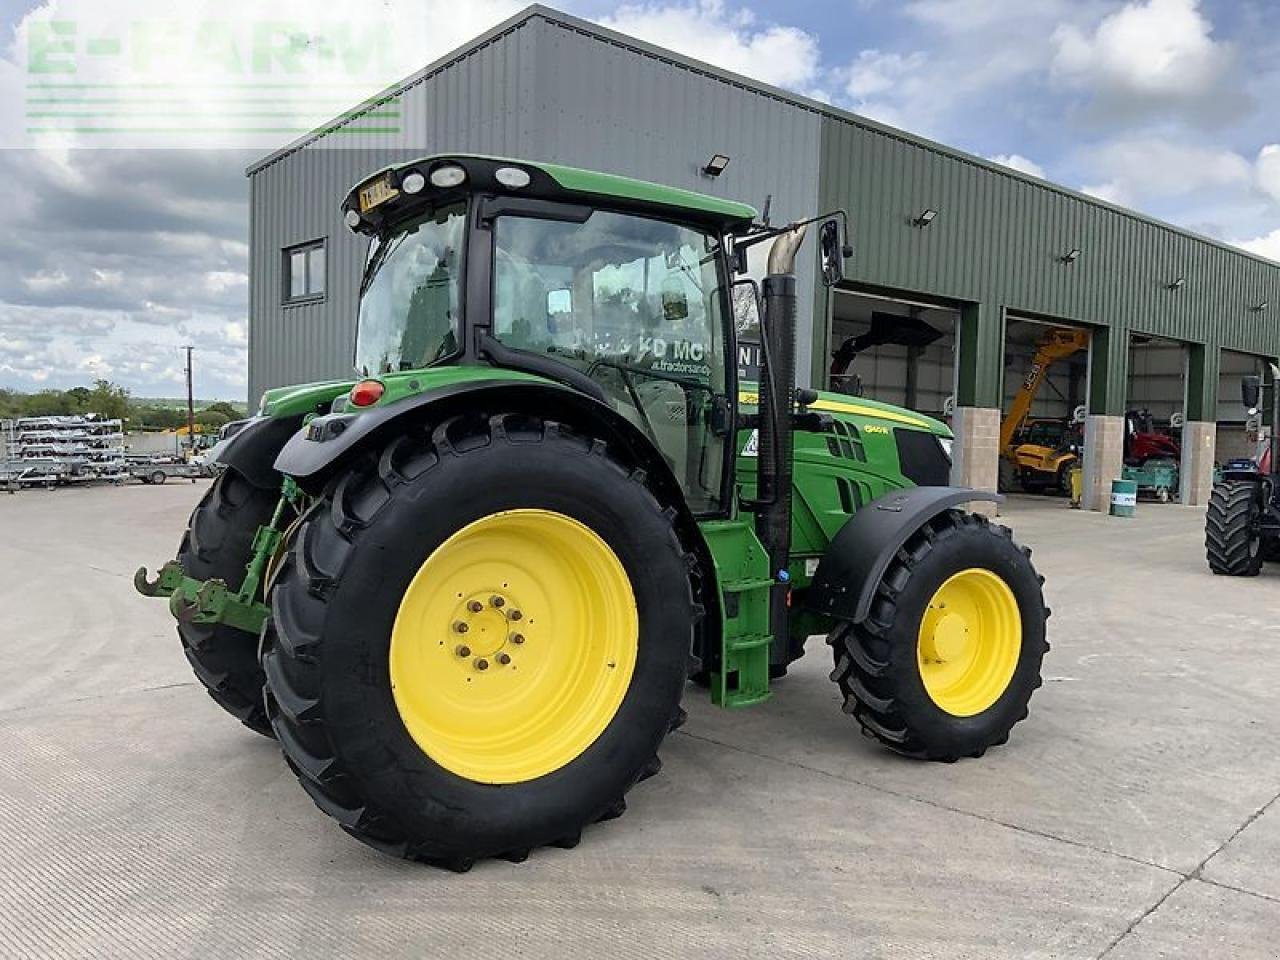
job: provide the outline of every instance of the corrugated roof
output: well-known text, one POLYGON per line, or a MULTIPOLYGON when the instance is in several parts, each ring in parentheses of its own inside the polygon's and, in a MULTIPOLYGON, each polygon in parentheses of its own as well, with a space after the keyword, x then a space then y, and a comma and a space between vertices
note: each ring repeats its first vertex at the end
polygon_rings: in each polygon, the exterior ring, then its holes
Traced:
POLYGON ((385 91, 370 98, 335 119, 248 166, 245 175, 250 176, 321 139, 333 130, 347 125, 432 76, 537 18, 719 81, 901 141, 1014 180, 1020 180, 1089 205, 1109 209, 1131 218, 1276 268, 1279 263, 1237 247, 1147 215, 990 161, 981 157, 832 106, 711 65, 540 4, 533 4, 385 91))

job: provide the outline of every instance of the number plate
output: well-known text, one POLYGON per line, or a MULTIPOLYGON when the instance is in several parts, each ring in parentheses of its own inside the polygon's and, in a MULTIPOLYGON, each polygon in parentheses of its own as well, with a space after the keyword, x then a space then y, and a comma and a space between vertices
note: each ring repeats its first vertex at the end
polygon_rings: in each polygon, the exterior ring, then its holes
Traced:
POLYGON ((400 191, 391 186, 387 177, 383 177, 360 188, 359 195, 359 201, 361 213, 367 212, 371 209, 399 195, 400 191))

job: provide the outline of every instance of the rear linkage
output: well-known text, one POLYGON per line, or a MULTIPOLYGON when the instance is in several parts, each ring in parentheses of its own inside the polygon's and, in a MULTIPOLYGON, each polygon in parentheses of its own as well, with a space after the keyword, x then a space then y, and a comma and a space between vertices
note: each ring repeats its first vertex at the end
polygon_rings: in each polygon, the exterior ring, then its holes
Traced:
POLYGON ((135 590, 146 597, 169 597, 170 612, 181 622, 204 624, 222 623, 257 636, 269 614, 269 607, 259 598, 259 589, 287 531, 280 526, 289 508, 298 516, 302 513, 304 495, 291 477, 283 478, 282 493, 269 524, 257 527, 245 576, 238 591, 233 592, 223 579, 198 580, 188 577, 177 560, 171 560, 161 567, 155 580, 149 580, 145 565, 134 573, 135 590))

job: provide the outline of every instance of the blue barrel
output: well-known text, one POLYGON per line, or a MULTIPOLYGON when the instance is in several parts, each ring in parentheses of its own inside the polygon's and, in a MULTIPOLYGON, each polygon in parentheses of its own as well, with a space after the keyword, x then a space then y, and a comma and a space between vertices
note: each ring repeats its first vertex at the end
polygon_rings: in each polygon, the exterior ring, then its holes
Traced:
POLYGON ((1111 483, 1110 515, 1120 517, 1131 517, 1135 515, 1137 500, 1137 484, 1136 480, 1116 479, 1111 483))

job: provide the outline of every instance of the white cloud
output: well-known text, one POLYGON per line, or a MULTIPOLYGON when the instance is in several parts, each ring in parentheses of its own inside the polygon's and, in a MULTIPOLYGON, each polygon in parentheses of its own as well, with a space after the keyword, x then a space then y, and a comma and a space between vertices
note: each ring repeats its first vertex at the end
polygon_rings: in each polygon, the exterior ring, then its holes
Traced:
POLYGON ((874 49, 862 50, 847 71, 846 93, 852 98, 860 100, 892 90, 899 85, 905 76, 918 70, 926 61, 925 55, 919 52, 906 55, 891 52, 887 53, 874 49))
POLYGON ((36 293, 42 293, 67 286, 69 278, 66 272, 58 268, 50 270, 41 270, 23 278, 23 284, 29 290, 36 293))
POLYGON ((1140 199, 1183 196, 1210 189, 1247 188, 1253 177, 1252 165, 1243 156, 1230 150, 1191 143, 1176 142, 1152 136, 1117 140, 1082 152, 1081 161, 1099 180, 1097 186, 1085 187, 1084 191, 1118 203, 1129 203, 1140 199))
POLYGON ((722 0, 697 0, 697 2, 646 3, 622 6, 612 15, 599 19, 602 25, 728 70, 777 86, 808 93, 818 74, 819 50, 817 37, 795 27, 759 23, 754 14, 747 10, 729 11, 722 0))
POLYGON ((1267 144, 1262 147, 1255 162, 1255 174, 1258 187, 1274 200, 1280 202, 1280 144, 1267 144))
POLYGON ((1182 101, 1202 103, 1215 92, 1215 88, 1233 59, 1230 47, 1213 39, 1211 22, 1200 12, 1198 0, 1147 0, 1129 3, 1102 19, 1092 31, 1070 24, 1060 25, 1052 35, 1054 51, 1051 69, 1054 76, 1076 86, 1093 90, 1102 97, 1167 103, 1182 101))
POLYGON ((1134 201, 1132 197, 1122 184, 1116 181, 1109 181, 1101 184, 1084 185, 1079 189, 1085 194, 1107 202, 1123 206, 1134 206, 1134 201))
POLYGON ((1234 245, 1258 255, 1280 263, 1280 227, 1264 235, 1255 238, 1251 240, 1231 241, 1234 245))
POLYGON ((996 155, 988 158, 993 162, 1042 179, 1047 179, 1046 172, 1042 166, 1026 157, 1016 153, 996 155))

